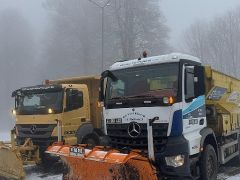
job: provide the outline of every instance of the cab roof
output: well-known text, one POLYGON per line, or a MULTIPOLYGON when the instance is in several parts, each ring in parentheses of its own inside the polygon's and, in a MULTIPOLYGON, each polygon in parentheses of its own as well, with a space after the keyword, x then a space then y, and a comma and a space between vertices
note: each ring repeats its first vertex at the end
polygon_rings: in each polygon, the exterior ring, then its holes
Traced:
POLYGON ((61 91, 62 90, 62 86, 60 85, 38 85, 34 86, 24 87, 16 90, 12 93, 12 97, 19 95, 23 95, 35 93, 51 92, 61 91))
POLYGON ((100 80, 100 76, 95 75, 95 76, 93 75, 91 76, 86 76, 72 77, 60 79, 54 80, 50 80, 49 83, 52 84, 69 84, 69 83, 73 84, 77 84, 81 83, 85 84, 81 81, 85 81, 83 82, 87 81, 96 80, 100 80))
POLYGON ((199 63, 201 63, 200 59, 196 57, 190 55, 179 53, 173 53, 169 54, 157 56, 154 56, 145 58, 137 59, 123 61, 119 61, 113 64, 110 68, 110 70, 115 70, 128 68, 140 66, 145 66, 154 64, 158 64, 172 62, 178 62, 181 60, 188 60, 193 61, 199 63))

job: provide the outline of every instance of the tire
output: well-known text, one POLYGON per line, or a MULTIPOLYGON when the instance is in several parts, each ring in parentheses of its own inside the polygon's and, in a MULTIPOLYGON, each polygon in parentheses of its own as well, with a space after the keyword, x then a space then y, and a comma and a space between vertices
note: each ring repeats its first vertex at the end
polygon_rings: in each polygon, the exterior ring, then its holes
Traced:
POLYGON ((240 133, 238 136, 238 153, 239 151, 238 157, 239 162, 240 160, 240 133))
POLYGON ((62 178, 62 180, 69 180, 70 179, 70 175, 69 168, 67 165, 64 165, 63 173, 62 178))
POLYGON ((88 144, 86 145, 90 148, 92 148, 99 144, 99 141, 97 137, 93 135, 89 135, 85 137, 82 142, 84 144, 88 144))
POLYGON ((201 178, 203 180, 215 180, 217 179, 218 165, 216 153, 212 145, 208 144, 210 145, 206 145, 202 154, 200 162, 200 166, 201 178))

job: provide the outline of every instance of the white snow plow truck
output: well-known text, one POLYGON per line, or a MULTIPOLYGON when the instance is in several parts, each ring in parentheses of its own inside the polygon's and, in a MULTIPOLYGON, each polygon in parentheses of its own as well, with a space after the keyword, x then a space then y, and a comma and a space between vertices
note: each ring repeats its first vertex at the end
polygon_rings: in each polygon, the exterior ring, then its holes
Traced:
POLYGON ((56 144, 49 148, 47 152, 59 155, 69 167, 68 177, 84 179, 109 179, 113 178, 134 179, 155 179, 163 177, 179 177, 183 179, 196 177, 205 180, 216 179, 219 164, 224 164, 233 158, 239 156, 240 98, 240 80, 212 69, 208 66, 204 66, 198 58, 184 54, 175 53, 166 55, 116 62, 106 71, 102 73, 101 83, 100 100, 104 106, 103 111, 105 132, 110 139, 111 148, 97 147, 90 149, 84 145, 74 146, 68 146, 56 144), (89 169, 94 169, 94 173, 87 173, 89 169))

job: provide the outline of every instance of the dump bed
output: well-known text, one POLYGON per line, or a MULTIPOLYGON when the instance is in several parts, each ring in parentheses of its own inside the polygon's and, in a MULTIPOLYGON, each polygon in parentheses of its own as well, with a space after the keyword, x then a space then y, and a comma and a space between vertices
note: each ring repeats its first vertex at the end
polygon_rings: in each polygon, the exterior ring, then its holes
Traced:
POLYGON ((98 100, 100 80, 100 76, 82 76, 80 77, 73 77, 56 80, 50 80, 49 84, 86 84, 88 88, 89 93, 90 105, 90 114, 91 120, 95 128, 101 128, 101 116, 102 108, 98 107, 98 100))
POLYGON ((229 76, 218 71, 211 69, 208 65, 205 68, 205 74, 206 80, 205 78, 206 92, 207 114, 207 118, 208 126, 215 130, 216 135, 224 136, 228 135, 237 130, 240 126, 240 107, 239 109, 240 101, 240 80, 236 78, 229 76))

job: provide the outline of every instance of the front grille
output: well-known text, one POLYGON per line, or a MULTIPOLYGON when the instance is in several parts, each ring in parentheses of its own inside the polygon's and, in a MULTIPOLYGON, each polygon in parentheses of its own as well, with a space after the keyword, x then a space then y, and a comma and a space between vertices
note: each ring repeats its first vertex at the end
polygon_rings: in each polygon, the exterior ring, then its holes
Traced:
MULTIPOLYGON (((111 140, 111 145, 115 148, 122 150, 120 149, 139 149, 145 152, 147 152, 148 145, 147 134, 147 124, 141 123, 139 123, 141 130, 139 136, 135 138, 132 138, 128 133, 128 128, 129 124, 107 124, 107 133, 111 140)), ((165 145, 167 142, 167 138, 168 124, 166 123, 154 123, 153 126, 153 133, 154 149, 155 153, 164 151, 165 145)))
POLYGON ((18 132, 18 136, 22 138, 29 138, 36 139, 41 138, 46 139, 51 137, 53 130, 56 126, 55 124, 38 124, 34 125, 30 124, 18 124, 16 125, 18 132), (32 131, 32 127, 35 126, 35 129, 36 130, 32 131))

